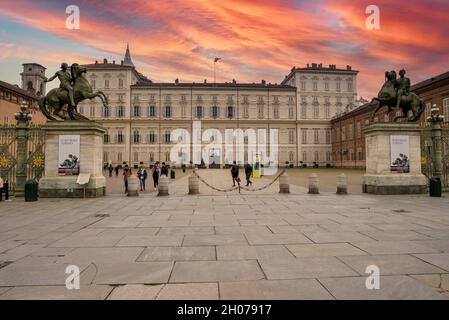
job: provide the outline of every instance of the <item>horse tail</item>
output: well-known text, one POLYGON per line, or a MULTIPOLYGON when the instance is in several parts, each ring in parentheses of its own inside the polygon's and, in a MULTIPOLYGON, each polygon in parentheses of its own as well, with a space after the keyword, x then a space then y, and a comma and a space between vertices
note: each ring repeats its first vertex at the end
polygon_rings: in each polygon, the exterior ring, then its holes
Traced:
POLYGON ((47 99, 46 101, 46 96, 41 96, 43 97, 39 98, 38 104, 42 113, 50 120, 54 120, 54 119, 50 114, 48 111, 47 107, 46 109, 46 105, 47 99))

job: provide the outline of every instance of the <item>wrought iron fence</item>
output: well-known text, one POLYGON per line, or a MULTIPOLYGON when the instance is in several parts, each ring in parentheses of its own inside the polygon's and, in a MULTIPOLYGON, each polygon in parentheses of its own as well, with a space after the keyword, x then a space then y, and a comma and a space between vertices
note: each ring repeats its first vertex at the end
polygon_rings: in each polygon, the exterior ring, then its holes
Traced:
MULTIPOLYGON (((422 171, 425 176, 429 179, 434 175, 435 171, 434 147, 435 143, 431 128, 428 127, 422 130, 421 137, 421 161, 422 171)), ((442 185, 445 189, 449 187, 449 128, 445 127, 446 128, 442 128, 441 146, 442 158, 442 185)))

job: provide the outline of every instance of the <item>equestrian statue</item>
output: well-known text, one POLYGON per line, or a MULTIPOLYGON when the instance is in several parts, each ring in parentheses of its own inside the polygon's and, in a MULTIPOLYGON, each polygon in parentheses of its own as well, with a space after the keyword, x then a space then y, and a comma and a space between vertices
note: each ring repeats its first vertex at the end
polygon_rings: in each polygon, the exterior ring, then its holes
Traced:
POLYGON ((69 73, 67 63, 61 63, 61 69, 55 75, 44 81, 49 82, 58 77, 60 84, 59 88, 53 89, 44 96, 39 99, 39 107, 43 114, 50 120, 59 120, 55 117, 65 120, 89 120, 77 111, 77 105, 82 101, 86 99, 92 99, 96 97, 100 98, 105 108, 108 108, 108 100, 105 94, 101 91, 94 92, 91 86, 84 75, 87 71, 87 68, 81 66, 76 63, 72 64, 69 73), (68 119, 65 114, 64 116, 63 108, 66 104, 67 106, 68 119))
POLYGON ((396 123, 399 119, 406 118, 410 122, 415 122, 419 120, 420 116, 425 109, 425 103, 418 95, 410 91, 410 79, 405 76, 406 71, 402 68, 399 72, 400 78, 398 79, 395 71, 386 71, 385 74, 386 81, 378 94, 377 98, 373 98, 370 104, 375 109, 371 116, 371 121, 373 121, 376 114, 383 106, 387 106, 388 110, 387 114, 396 109, 400 109, 402 111, 402 115, 396 117, 392 120, 396 123), (412 114, 409 116, 410 110, 412 114))

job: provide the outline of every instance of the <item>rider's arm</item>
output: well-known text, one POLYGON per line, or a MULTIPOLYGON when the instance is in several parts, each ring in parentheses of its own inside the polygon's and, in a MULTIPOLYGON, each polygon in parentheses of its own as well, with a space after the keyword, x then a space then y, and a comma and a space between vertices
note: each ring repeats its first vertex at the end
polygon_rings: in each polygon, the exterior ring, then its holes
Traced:
POLYGON ((45 80, 45 82, 49 82, 54 80, 58 75, 58 73, 55 74, 55 75, 45 80))

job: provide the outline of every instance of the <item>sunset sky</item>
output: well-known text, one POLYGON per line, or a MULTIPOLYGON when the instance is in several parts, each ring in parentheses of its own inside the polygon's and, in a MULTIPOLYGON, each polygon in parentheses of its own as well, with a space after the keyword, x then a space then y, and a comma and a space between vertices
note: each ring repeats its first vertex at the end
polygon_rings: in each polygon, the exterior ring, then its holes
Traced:
POLYGON ((116 0, 68 0, 0 0, 0 80, 15 83, 20 83, 21 63, 36 62, 48 67, 47 76, 55 72, 61 62, 91 63, 106 58, 121 61, 128 41, 134 62, 138 70, 154 81, 173 81, 177 78, 184 82, 213 80, 213 57, 223 58, 217 65, 217 81, 259 82, 262 78, 271 83, 280 83, 293 66, 301 67, 309 63, 335 64, 342 68, 348 64, 360 72, 358 78, 358 95, 369 99, 376 94, 384 79, 384 70, 405 68, 413 83, 449 71, 449 25, 448 20, 449 0, 371 1, 343 0, 336 1, 326 0, 170 0, 146 1, 116 0), (81 12, 81 30, 69 30, 65 28, 65 8, 70 4, 78 5, 81 12), (366 17, 365 8, 373 3, 380 8, 380 30, 368 30, 365 26, 366 17))

